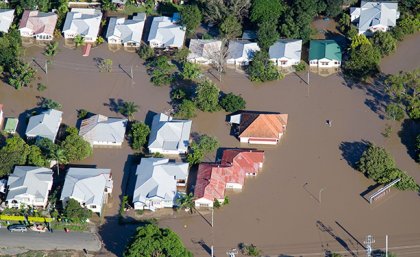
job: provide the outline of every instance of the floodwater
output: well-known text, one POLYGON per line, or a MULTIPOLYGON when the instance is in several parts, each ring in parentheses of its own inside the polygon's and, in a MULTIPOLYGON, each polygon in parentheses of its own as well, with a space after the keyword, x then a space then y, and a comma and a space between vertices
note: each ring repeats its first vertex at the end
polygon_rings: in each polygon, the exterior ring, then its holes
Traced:
MULTIPOLYGON (((288 130, 277 147, 257 147, 267 151, 263 171, 258 177, 248 179, 242 192, 230 194, 230 204, 215 211, 213 230, 201 216, 164 219, 158 223, 162 226, 172 228, 179 234, 188 248, 197 256, 209 256, 210 245, 214 245, 215 256, 226 256, 226 250, 237 247, 239 243, 253 243, 267 255, 280 256, 281 254, 295 256, 312 253, 306 256, 322 256, 324 250, 344 251, 348 256, 364 255, 362 246, 365 236, 371 234, 376 238, 375 248, 383 248, 385 235, 390 235, 390 247, 416 245, 420 244, 420 196, 414 192, 393 192, 372 206, 361 196, 373 183, 351 167, 363 150, 363 139, 387 148, 395 158, 398 166, 409 173, 420 183, 420 167, 410 156, 403 140, 397 134, 400 129, 399 124, 381 119, 383 104, 380 98, 380 88, 362 85, 351 87, 337 74, 326 78, 310 74, 310 87, 306 83, 307 73, 291 74, 281 81, 262 84, 253 84, 241 73, 230 70, 218 84, 222 91, 240 94, 247 100, 247 110, 276 111, 289 114, 288 130), (393 127, 392 135, 389 139, 382 136, 386 123, 393 127), (326 119, 332 120, 332 128, 325 125, 326 119)), ((91 51, 91 57, 82 57, 81 50, 74 50, 62 47, 46 74, 38 67, 40 79, 48 88, 43 92, 38 92, 35 86, 17 91, 6 85, 0 87, 0 102, 4 104, 5 116, 15 116, 36 106, 39 96, 54 99, 63 105, 63 122, 69 125, 76 125, 77 110, 82 108, 92 112, 112 116, 120 116, 115 111, 119 101, 135 101, 141 109, 134 117, 139 120, 149 120, 152 112, 163 112, 169 109, 169 87, 153 87, 138 55, 124 51, 110 52, 104 45, 91 51), (95 66, 94 58, 111 58, 115 69, 110 73, 100 73, 95 66), (132 66, 134 78, 130 78, 132 66)), ((125 144, 122 149, 94 149, 94 155, 82 163, 112 169, 114 180, 113 196, 105 211, 105 223, 99 232, 108 252, 120 256, 125 244, 136 227, 132 225, 118 226, 117 217, 120 201, 128 180, 135 179, 129 175, 139 161, 125 144)), ((200 113, 193 121, 193 131, 216 136, 219 140, 221 147, 247 147, 230 135, 230 127, 225 123, 226 112, 200 113)), ((382 70, 388 72, 415 69, 420 64, 411 51, 420 41, 420 35, 416 34, 400 44, 397 53, 383 60, 382 70)), ((39 48, 33 47, 27 50, 28 56, 34 56, 41 67, 46 61, 39 48)), ((21 123, 20 131, 24 131, 26 125, 21 123)), ((416 251, 418 257, 420 248, 412 248, 416 251)))

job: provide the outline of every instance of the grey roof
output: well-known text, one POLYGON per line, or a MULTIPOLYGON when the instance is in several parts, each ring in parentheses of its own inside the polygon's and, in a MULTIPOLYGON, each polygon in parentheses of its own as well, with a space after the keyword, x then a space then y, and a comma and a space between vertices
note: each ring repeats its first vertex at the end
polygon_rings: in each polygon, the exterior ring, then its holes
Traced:
POLYGON ((65 182, 62 191, 60 200, 64 200, 68 198, 72 198, 76 200, 82 204, 102 206, 104 199, 105 188, 109 187, 112 188, 111 169, 81 168, 69 168, 65 178, 65 182))
POLYGON ((101 115, 95 115, 91 117, 82 121, 80 128, 79 135, 92 144, 96 141, 99 142, 111 142, 122 143, 124 140, 127 123, 127 119, 113 118, 109 118, 105 116, 101 115))
POLYGON ((99 10, 87 8, 72 8, 70 12, 67 13, 65 22, 63 28, 63 32, 71 31, 81 35, 86 36, 97 37, 99 30, 100 24, 102 17, 102 12, 99 10))
POLYGON ((192 122, 191 120, 176 120, 171 117, 162 113, 154 116, 153 119, 148 148, 156 148, 169 151, 175 151, 186 152, 188 148, 189 144, 189 140, 192 122))
POLYGON ((110 19, 106 35, 106 39, 112 36, 122 39, 122 43, 131 42, 135 42, 140 44, 143 32, 144 24, 146 17, 146 13, 140 13, 135 15, 134 15, 132 19, 119 18, 115 17, 110 18, 110 19))
POLYGON ((362 1, 361 4, 360 14, 359 21, 358 25, 359 33, 363 33, 368 30, 371 26, 380 25, 387 27, 392 27, 396 25, 396 21, 399 17, 398 8, 398 2, 374 2, 362 1))
POLYGON ((47 138, 54 142, 56 136, 59 129, 62 117, 62 112, 54 109, 50 109, 40 114, 30 117, 28 125, 26 131, 26 136, 31 137, 40 137, 47 138))
POLYGON ((3 32, 7 33, 13 21, 14 17, 14 9, 0 9, 0 32, 3 32))
POLYGON ((244 58, 250 60, 252 59, 255 53, 255 52, 260 51, 260 49, 257 43, 248 41, 249 40, 230 40, 229 43, 228 51, 228 55, 227 59, 235 59, 244 58))
POLYGON ((279 40, 269 48, 269 55, 270 59, 275 59, 286 58, 296 60, 300 60, 301 58, 302 46, 302 40, 288 39, 282 39, 280 40, 279 40))
POLYGON ((9 176, 7 184, 8 190, 6 201, 9 201, 14 199, 20 195, 25 194, 31 195, 38 199, 42 199, 43 202, 48 196, 48 193, 53 180, 53 173, 51 169, 41 167, 25 166, 16 166, 13 173, 9 176))
POLYGON ((124 4, 128 1, 126 0, 112 0, 111 2, 114 4, 124 4))
POLYGON ((179 163, 169 162, 169 159, 157 158, 142 158, 140 163, 137 167, 136 174, 137 177, 133 197, 133 202, 138 202, 145 203, 147 198, 160 198, 163 200, 174 200, 177 192, 177 180, 186 180, 188 176, 188 163, 179 163))
POLYGON ((162 43, 166 46, 174 46, 180 48, 183 46, 185 34, 185 30, 181 26, 176 24, 172 22, 171 18, 163 16, 159 17, 154 17, 152 23, 149 33, 148 40, 149 42, 155 40, 162 43))
POLYGON ((196 39, 191 39, 190 42, 189 48, 190 52, 187 59, 204 58, 211 59, 212 57, 213 52, 218 51, 220 51, 222 43, 220 40, 208 39, 210 40, 196 39))

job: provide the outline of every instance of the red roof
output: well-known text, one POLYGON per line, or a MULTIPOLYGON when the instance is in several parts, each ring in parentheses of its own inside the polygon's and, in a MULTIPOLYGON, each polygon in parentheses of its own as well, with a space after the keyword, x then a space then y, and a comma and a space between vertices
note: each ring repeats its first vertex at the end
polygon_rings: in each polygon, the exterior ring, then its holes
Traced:
POLYGON ((287 126, 288 114, 268 113, 270 114, 261 113, 257 113, 245 112, 241 114, 241 121, 239 125, 239 137, 269 138, 279 139, 279 135, 283 134, 285 131, 287 126))
POLYGON ((230 149, 224 151, 221 164, 211 163, 203 163, 199 165, 196 184, 194 194, 196 198, 205 198, 211 201, 215 199, 223 199, 225 195, 226 183, 234 183, 244 185, 245 178, 247 173, 258 173, 264 160, 264 152, 250 149, 230 149))
POLYGON ((34 34, 38 34, 43 33, 52 35, 54 32, 58 17, 57 15, 51 12, 47 13, 36 11, 25 10, 22 16, 22 18, 20 22, 20 28, 26 28, 26 27, 32 30, 34 34))

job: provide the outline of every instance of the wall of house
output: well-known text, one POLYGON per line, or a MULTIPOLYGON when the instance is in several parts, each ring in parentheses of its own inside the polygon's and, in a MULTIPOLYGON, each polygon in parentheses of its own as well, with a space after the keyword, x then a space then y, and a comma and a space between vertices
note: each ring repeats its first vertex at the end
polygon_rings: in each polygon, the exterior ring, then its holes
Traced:
POLYGON ((49 41, 53 40, 53 35, 42 33, 40 34, 38 34, 35 36, 37 40, 40 40, 49 41))
POLYGON ((195 200, 195 205, 197 208, 204 207, 213 207, 213 201, 209 200, 205 198, 200 198, 195 200))
POLYGON ((333 68, 340 67, 341 63, 340 61, 326 59, 324 58, 325 59, 316 60, 312 60, 310 61, 310 65, 311 67, 328 68, 333 68))
POLYGON ((242 189, 243 186, 241 184, 237 183, 228 183, 230 182, 226 183, 226 188, 229 189, 242 189))
POLYGON ((177 155, 186 153, 186 151, 180 150, 165 150, 161 148, 149 148, 149 151, 152 153, 158 153, 172 155, 177 155))
POLYGON ((244 137, 240 137, 240 141, 241 143, 256 144, 273 145, 277 144, 278 143, 278 139, 270 138, 256 138, 244 137))
POLYGON ((122 146, 122 142, 114 142, 98 141, 93 141, 93 146, 122 146))
POLYGON ((20 33, 21 36, 24 37, 32 37, 34 36, 33 31, 27 28, 21 28, 23 29, 19 29, 20 33))

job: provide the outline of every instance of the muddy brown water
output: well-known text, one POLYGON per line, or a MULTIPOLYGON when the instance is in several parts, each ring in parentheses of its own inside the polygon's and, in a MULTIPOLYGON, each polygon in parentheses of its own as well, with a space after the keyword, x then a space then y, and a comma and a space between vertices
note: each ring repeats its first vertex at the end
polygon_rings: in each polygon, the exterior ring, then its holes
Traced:
MULTIPOLYGON (((305 81, 306 74, 291 74, 281 81, 262 84, 253 84, 241 73, 229 70, 219 85, 221 90, 243 95, 247 102, 247 110, 276 111, 289 114, 288 131, 277 147, 257 147, 266 150, 266 159, 262 173, 258 177, 247 179, 242 193, 230 193, 230 204, 215 212, 213 230, 201 216, 164 219, 159 222, 160 226, 169 227, 179 234, 188 248, 197 256, 208 256, 209 247, 214 244, 215 256, 226 256, 226 251, 242 243, 253 243, 267 255, 319 253, 326 249, 345 252, 347 247, 357 255, 363 255, 362 248, 356 241, 363 243, 364 236, 371 234, 377 238, 375 247, 384 247, 384 238, 386 234, 390 235, 390 246, 416 245, 420 243, 420 196, 413 192, 400 192, 394 191, 376 204, 370 206, 361 195, 373 182, 367 179, 349 165, 360 153, 363 139, 387 148, 395 158, 398 166, 409 173, 420 183, 420 167, 408 154, 397 133, 400 128, 400 124, 380 119, 375 106, 374 96, 367 94, 365 86, 349 88, 338 74, 325 78, 311 74, 309 88, 305 81), (381 135, 387 123, 393 127, 392 137, 386 139, 381 135), (318 221, 330 228, 329 232, 320 230, 318 221), (325 125, 326 119, 332 120, 332 128, 325 125)), ((150 119, 150 112, 162 112, 169 109, 169 87, 152 87, 141 61, 136 54, 119 51, 113 54, 104 45, 91 50, 91 57, 82 57, 81 51, 61 47, 46 75, 38 67, 40 79, 48 88, 43 92, 38 92, 35 86, 17 91, 6 85, 0 86, 0 102, 4 104, 5 116, 18 116, 23 112, 36 106, 39 96, 54 99, 63 105, 63 122, 69 125, 76 125, 77 112, 80 108, 110 116, 121 116, 115 112, 115 103, 121 100, 137 102, 141 109, 134 117, 139 120, 150 119), (93 58, 112 58, 115 70, 110 73, 99 73, 93 58), (129 78, 133 66, 134 79, 129 78)), ((81 163, 112 169, 114 180, 113 196, 105 211, 105 223, 99 230, 107 251, 118 256, 136 227, 132 225, 119 226, 116 217, 126 181, 134 178, 128 175, 139 161, 125 144, 122 149, 94 149, 94 155, 81 163)), ((193 131, 216 136, 222 147, 245 147, 229 134, 230 127, 225 122, 226 112, 200 113, 193 121, 193 131)), ((419 59, 413 57, 413 51, 419 56, 420 35, 416 34, 400 44, 397 52, 383 60, 382 67, 383 72, 395 72, 419 67, 419 59)), ((28 59, 34 57, 42 65, 46 61, 39 48, 33 47, 27 50, 28 59)), ((20 131, 24 131, 26 124, 20 123, 20 131)), ((215 156, 209 156, 207 160, 212 161, 215 156)))

